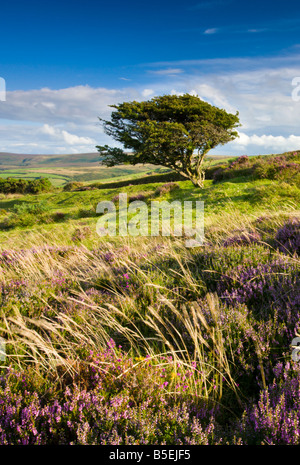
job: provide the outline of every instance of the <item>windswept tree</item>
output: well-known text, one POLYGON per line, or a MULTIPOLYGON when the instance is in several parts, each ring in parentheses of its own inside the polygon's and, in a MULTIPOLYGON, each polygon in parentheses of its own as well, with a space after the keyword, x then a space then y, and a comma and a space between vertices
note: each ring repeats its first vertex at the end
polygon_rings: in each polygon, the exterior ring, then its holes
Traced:
POLYGON ((144 164, 148 163, 168 167, 179 173, 192 181, 195 186, 203 187, 205 173, 203 165, 204 159, 209 150, 233 140, 239 136, 235 128, 239 126, 238 111, 235 115, 213 106, 194 95, 185 94, 180 96, 174 95, 166 95, 140 102, 134 101, 110 106, 116 110, 112 112, 110 122, 99 118, 103 125, 105 133, 123 145, 124 149, 131 150, 126 153, 123 149, 106 145, 96 147, 101 155, 103 165, 112 166, 123 164, 144 164))

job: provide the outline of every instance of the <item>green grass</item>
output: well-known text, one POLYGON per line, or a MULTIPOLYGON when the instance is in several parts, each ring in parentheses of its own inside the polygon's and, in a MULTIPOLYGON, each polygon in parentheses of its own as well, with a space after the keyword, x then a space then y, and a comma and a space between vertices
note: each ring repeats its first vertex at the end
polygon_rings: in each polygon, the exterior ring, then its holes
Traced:
MULTIPOLYGON (((244 221, 253 221, 257 218, 265 215, 273 217, 299 212, 300 202, 300 186, 275 179, 255 179, 251 176, 241 177, 238 170, 236 176, 230 179, 215 183, 211 180, 206 180, 203 189, 194 187, 190 181, 177 181, 179 188, 158 197, 155 192, 162 183, 155 183, 132 185, 128 179, 128 186, 124 187, 65 192, 59 187, 52 192, 35 195, 22 195, 18 194, 0 195, 0 241, 10 243, 11 239, 21 243, 26 232, 42 234, 44 230, 47 234, 56 233, 63 236, 62 241, 70 241, 76 228, 87 226, 91 229, 91 234, 86 242, 99 240, 96 231, 97 216, 95 212, 97 204, 102 201, 112 200, 120 193, 127 193, 128 197, 139 194, 144 194, 149 205, 152 200, 204 201, 205 227, 208 232, 210 228, 222 230, 230 228, 234 229, 236 223, 240 224, 244 221)), ((110 181, 124 180, 128 176, 131 180, 151 174, 154 167, 150 166, 103 168, 102 174, 110 172, 114 174, 110 181)), ((55 175, 52 170, 53 181, 60 183, 65 175, 65 170, 61 168, 55 175)), ((84 174, 75 168, 68 174, 73 179, 84 174)), ((25 173, 29 174, 29 170, 10 170, 10 174, 25 173)), ((220 157, 211 160, 211 163, 217 165, 225 160, 220 157)), ((165 172, 165 168, 155 167, 156 172, 165 172)), ((31 174, 38 175, 39 171, 31 170, 31 174)), ((102 181, 107 180, 103 176, 102 181)))
POLYGON ((205 181, 204 189, 196 188, 188 181, 177 182, 180 188, 157 198, 154 193, 159 184, 151 184, 125 187, 121 189, 108 189, 74 192, 58 192, 35 195, 18 195, 0 196, 0 223, 7 215, 13 215, 15 208, 26 207, 30 210, 30 206, 42 204, 46 212, 42 214, 45 219, 57 212, 65 214, 65 218, 48 223, 42 219, 40 224, 34 224, 35 218, 30 218, 27 226, 27 217, 24 217, 24 226, 19 226, 10 230, 0 231, 0 240, 5 248, 11 241, 16 241, 24 244, 24 235, 27 230, 31 234, 54 233, 62 236, 62 241, 70 241, 75 229, 85 226, 89 226, 93 234, 88 240, 99 241, 96 231, 97 217, 94 212, 98 203, 104 200, 110 200, 121 192, 130 195, 147 192, 149 196, 148 203, 152 200, 185 201, 204 200, 205 225, 208 229, 217 225, 222 229, 225 221, 227 228, 234 227, 237 222, 252 221, 263 215, 276 216, 293 212, 295 214, 299 213, 300 201, 300 188, 277 181, 265 180, 247 181, 242 179, 214 184, 209 180, 205 181))

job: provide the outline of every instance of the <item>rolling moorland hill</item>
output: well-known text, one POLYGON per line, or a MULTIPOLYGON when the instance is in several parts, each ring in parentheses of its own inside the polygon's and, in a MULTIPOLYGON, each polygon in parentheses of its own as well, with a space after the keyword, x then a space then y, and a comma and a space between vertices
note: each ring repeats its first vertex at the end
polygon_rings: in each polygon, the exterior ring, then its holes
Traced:
MULTIPOLYGON (((130 165, 123 165, 109 168, 100 165, 100 157, 98 152, 92 153, 67 154, 59 155, 40 155, 42 154, 31 155, 0 152, 0 178, 7 178, 38 179, 42 177, 48 177, 53 185, 59 187, 71 181, 84 182, 91 182, 95 181, 104 182, 132 179, 148 175, 152 175, 170 171, 165 168, 149 164, 132 166, 130 165)), ((225 158, 224 157, 215 156, 210 158, 212 164, 225 158)))
POLYGON ((91 165, 92 164, 99 165, 99 155, 97 152, 93 153, 68 154, 58 155, 43 155, 37 154, 35 155, 0 152, 0 169, 5 169, 17 167, 27 167, 34 168, 46 166, 49 167, 73 167, 74 165, 82 167, 91 165))
POLYGON ((98 181, 118 180, 137 177, 135 176, 157 173, 166 169, 151 165, 129 166, 121 166, 109 168, 100 165, 100 158, 98 153, 87 153, 56 155, 32 155, 9 153, 2 153, 0 155, 0 178, 34 179, 38 179, 42 177, 48 177, 51 182, 54 186, 61 186, 68 182, 73 181, 87 182, 98 181))

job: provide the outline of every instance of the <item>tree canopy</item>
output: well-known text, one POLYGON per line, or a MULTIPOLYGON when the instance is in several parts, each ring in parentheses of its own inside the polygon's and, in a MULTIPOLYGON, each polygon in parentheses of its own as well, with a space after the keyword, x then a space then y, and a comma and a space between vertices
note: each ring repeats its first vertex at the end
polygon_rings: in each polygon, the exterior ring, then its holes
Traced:
POLYGON ((186 94, 180 96, 174 95, 166 95, 154 98, 148 101, 136 102, 127 102, 110 106, 116 110, 112 112, 110 122, 99 118, 103 125, 105 133, 131 151, 126 153, 123 149, 106 145, 96 147, 101 155, 103 164, 107 166, 113 166, 121 164, 144 164, 148 163, 168 167, 181 174, 191 180, 195 186, 203 186, 204 177, 203 160, 208 151, 235 139, 239 135, 235 129, 239 124, 238 111, 235 115, 213 106, 194 95, 186 94))

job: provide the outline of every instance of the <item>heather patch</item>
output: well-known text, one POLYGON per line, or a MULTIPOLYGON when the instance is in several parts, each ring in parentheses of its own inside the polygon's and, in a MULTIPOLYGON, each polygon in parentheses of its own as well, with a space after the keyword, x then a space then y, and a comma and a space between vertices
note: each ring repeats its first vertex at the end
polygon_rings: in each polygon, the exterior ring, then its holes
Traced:
POLYGON ((134 360, 125 355, 110 342, 107 349, 101 353, 89 353, 88 360, 91 364, 81 369, 81 388, 65 376, 61 378, 62 388, 57 395, 52 384, 46 381, 32 383, 32 379, 25 371, 22 375, 10 369, 1 379, 0 400, 0 444, 21 444, 25 445, 42 444, 95 444, 99 445, 162 444, 168 445, 197 444, 207 445, 223 440, 216 437, 214 414, 217 408, 204 406, 200 398, 195 398, 186 380, 192 377, 192 373, 183 366, 174 368, 172 357, 163 357, 159 360, 134 360), (166 395, 166 387, 176 379, 177 387, 177 400, 166 395), (181 392, 185 397, 184 401, 181 397, 181 392))
POLYGON ((246 155, 241 156, 231 161, 229 161, 227 166, 225 165, 215 169, 212 175, 214 182, 218 182, 239 177, 250 177, 253 179, 265 179, 283 181, 287 182, 291 184, 299 185, 300 166, 299 161, 300 157, 299 152, 289 152, 289 153, 273 156, 265 156, 249 157, 246 155))
POLYGON ((282 226, 282 227, 278 229, 275 239, 278 248, 281 252, 285 253, 296 254, 300 255, 300 220, 296 218, 292 218, 282 226))
POLYGON ((247 407, 239 423, 235 432, 237 438, 236 442, 241 442, 247 445, 299 445, 300 441, 300 404, 299 406, 300 374, 298 363, 287 362, 286 364, 281 362, 276 365, 273 373, 274 377, 273 381, 265 390, 261 391, 258 401, 252 406, 247 407))

